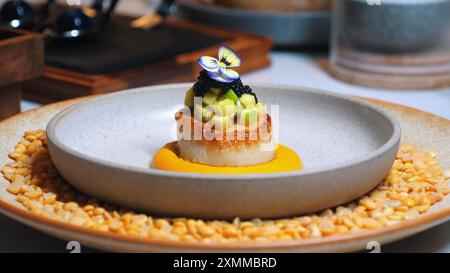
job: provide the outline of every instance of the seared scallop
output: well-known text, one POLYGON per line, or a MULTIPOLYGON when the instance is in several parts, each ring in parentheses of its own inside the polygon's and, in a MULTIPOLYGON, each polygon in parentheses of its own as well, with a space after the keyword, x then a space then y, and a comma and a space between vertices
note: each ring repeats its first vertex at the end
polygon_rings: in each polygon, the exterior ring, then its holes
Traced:
POLYGON ((179 111, 176 117, 179 127, 179 138, 177 145, 179 156, 184 159, 193 162, 205 164, 213 166, 223 166, 238 167, 256 165, 272 161, 275 157, 275 148, 271 141, 271 120, 268 114, 264 114, 265 120, 254 127, 233 125, 225 130, 217 130, 213 128, 209 131, 208 123, 196 121, 194 117, 185 115, 179 111), (196 125, 201 134, 195 135, 196 125), (187 126, 190 127, 190 132, 186 132, 187 126))

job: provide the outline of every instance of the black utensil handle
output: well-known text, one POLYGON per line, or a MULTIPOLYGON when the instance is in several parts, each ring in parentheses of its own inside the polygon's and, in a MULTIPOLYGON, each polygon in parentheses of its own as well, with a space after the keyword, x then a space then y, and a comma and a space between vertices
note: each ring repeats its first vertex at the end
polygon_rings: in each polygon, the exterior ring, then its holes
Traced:
POLYGON ((92 3, 91 8, 92 8, 98 12, 98 13, 103 11, 103 7, 105 0, 96 0, 92 3))
POLYGON ((119 1, 120 0, 111 0, 110 4, 107 10, 103 16, 102 20, 102 24, 104 24, 108 23, 111 17, 111 16, 115 9, 119 1))
POLYGON ((56 2, 56 0, 47 0, 40 11, 36 19, 36 24, 34 28, 34 30, 38 32, 42 32, 47 26, 48 28, 51 13, 55 6, 56 2))
POLYGON ((47 17, 49 14, 52 8, 53 8, 56 1, 54 0, 47 0, 45 4, 44 5, 43 12, 42 10, 42 15, 43 17, 47 17))
POLYGON ((156 11, 156 13, 162 16, 163 17, 165 17, 169 15, 171 11, 172 6, 173 6, 176 1, 177 0, 162 0, 156 11))

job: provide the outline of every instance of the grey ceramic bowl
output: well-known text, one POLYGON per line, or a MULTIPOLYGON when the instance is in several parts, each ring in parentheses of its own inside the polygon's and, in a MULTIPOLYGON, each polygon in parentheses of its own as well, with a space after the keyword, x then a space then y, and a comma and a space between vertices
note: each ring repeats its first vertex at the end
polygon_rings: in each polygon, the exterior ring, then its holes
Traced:
POLYGON ((432 47, 441 47, 450 27, 450 0, 381 0, 381 5, 369 5, 366 0, 340 0, 335 2, 333 27, 337 28, 340 24, 343 28, 339 31, 342 39, 357 49, 388 53, 393 53, 414 52, 423 50, 427 50, 432 47))
POLYGON ((175 111, 181 107, 185 90, 189 88, 191 84, 177 84, 136 89, 104 96, 72 106, 56 115, 48 125, 49 151, 58 170, 67 181, 83 192, 115 204, 162 215, 189 216, 206 218, 259 217, 264 218, 297 215, 330 207, 347 202, 368 192, 384 178, 391 166, 396 154, 400 139, 400 126, 394 117, 377 106, 352 98, 321 91, 292 87, 252 85, 261 100, 269 105, 280 104, 280 142, 292 148, 300 154, 305 164, 304 170, 285 173, 242 175, 216 175, 177 173, 152 169, 148 167, 153 154, 166 143, 174 140, 173 128, 175 111))
POLYGON ((180 18, 213 26, 221 27, 238 31, 242 31, 249 32, 271 37, 273 39, 275 46, 285 47, 306 46, 320 46, 325 45, 329 42, 330 26, 330 11, 313 11, 291 12, 287 13, 279 12, 255 11, 235 9, 213 5, 202 4, 200 0, 184 0, 178 2, 177 7, 176 16, 180 18))

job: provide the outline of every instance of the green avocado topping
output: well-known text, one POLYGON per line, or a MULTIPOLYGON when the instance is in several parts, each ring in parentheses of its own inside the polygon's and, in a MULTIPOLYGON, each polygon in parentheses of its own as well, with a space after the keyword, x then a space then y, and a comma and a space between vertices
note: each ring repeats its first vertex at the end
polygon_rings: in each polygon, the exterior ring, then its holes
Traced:
POLYGON ((234 102, 235 104, 239 99, 239 98, 232 89, 230 89, 224 93, 219 100, 229 99, 230 100, 234 102))
POLYGON ((193 110, 192 115, 201 117, 203 122, 214 121, 219 123, 219 126, 227 126, 227 127, 235 121, 240 122, 240 119, 244 119, 246 124, 248 124, 258 119, 258 113, 267 113, 266 106, 263 104, 257 101, 256 97, 252 94, 244 93, 239 96, 232 88, 224 90, 220 88, 214 87, 205 92, 202 98, 202 104, 194 105, 195 103, 194 99, 197 95, 193 87, 186 92, 184 104, 193 110))

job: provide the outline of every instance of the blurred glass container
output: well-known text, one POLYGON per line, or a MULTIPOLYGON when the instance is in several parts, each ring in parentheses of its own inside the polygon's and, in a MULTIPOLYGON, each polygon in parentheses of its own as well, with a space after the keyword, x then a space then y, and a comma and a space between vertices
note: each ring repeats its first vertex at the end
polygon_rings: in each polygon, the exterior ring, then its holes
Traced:
POLYGON ((332 15, 331 72, 339 78, 358 84, 379 87, 405 89, 437 88, 450 85, 450 0, 334 0, 332 15), (439 82, 431 82, 436 77, 439 82), (423 78, 426 82, 419 82, 423 78), (389 80, 394 81, 391 85, 389 80))

